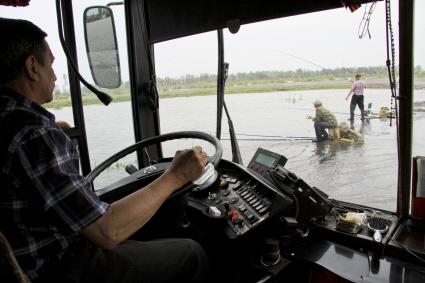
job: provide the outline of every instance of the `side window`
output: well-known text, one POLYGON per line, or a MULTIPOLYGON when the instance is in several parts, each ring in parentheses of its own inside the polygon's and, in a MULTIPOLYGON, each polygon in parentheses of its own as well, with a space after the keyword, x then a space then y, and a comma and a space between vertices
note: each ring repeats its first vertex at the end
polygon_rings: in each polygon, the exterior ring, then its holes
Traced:
POLYGON ((421 31, 425 25, 425 19, 421 18, 419 15, 421 7, 425 7, 424 3, 417 2, 415 8, 415 14, 414 53, 414 86, 413 109, 413 135, 412 156, 425 156, 425 137, 423 129, 425 128, 425 58, 422 51, 425 47, 425 41, 423 40, 421 31))
MULTIPOLYGON (((128 65, 124 12, 124 5, 111 6, 114 16, 118 47, 120 55, 121 77, 121 84, 118 88, 112 89, 100 89, 113 97, 113 101, 107 106, 103 105, 94 94, 89 91, 85 86, 81 84, 88 145, 89 149, 91 166, 93 168, 115 153, 135 142, 133 124, 129 84, 128 65)), ((78 53, 79 67, 83 76, 94 85, 94 81, 90 72, 89 62, 86 53, 84 34, 83 19, 84 10, 89 6, 85 1, 80 0, 78 1, 73 1, 74 14, 75 20, 76 38, 78 53)), ((95 181, 95 188, 97 189, 128 175, 124 169, 126 165, 131 164, 137 166, 137 158, 135 154, 132 154, 114 164, 103 172, 95 181)), ((106 5, 111 1, 97 1, 91 5, 106 5)))

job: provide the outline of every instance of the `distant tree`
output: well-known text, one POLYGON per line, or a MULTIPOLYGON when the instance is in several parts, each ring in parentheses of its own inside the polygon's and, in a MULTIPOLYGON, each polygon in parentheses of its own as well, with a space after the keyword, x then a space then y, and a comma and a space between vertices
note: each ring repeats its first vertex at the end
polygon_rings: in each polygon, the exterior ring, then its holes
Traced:
POLYGON ((421 66, 420 65, 416 65, 418 66, 415 66, 414 70, 414 74, 416 75, 420 75, 421 76, 425 75, 425 72, 423 71, 421 66))
POLYGON ((62 79, 63 79, 62 92, 65 93, 69 93, 69 89, 68 76, 67 74, 63 74, 62 79))
MULTIPOLYGON (((360 67, 343 67, 331 69, 325 68, 318 70, 301 69, 284 71, 265 71, 267 70, 244 72, 232 73, 230 72, 228 76, 228 82, 237 83, 242 83, 260 81, 300 81, 323 80, 343 80, 352 79, 358 73, 362 74, 367 79, 386 78, 388 75, 388 71, 386 66, 364 66, 360 67)), ((212 74, 203 73, 198 75, 189 74, 176 78, 165 77, 163 78, 157 78, 157 84, 158 88, 181 88, 200 85, 213 86, 217 79, 217 74, 212 74)), ((425 76, 425 72, 422 67, 418 65, 414 69, 415 76, 425 76)), ((129 88, 129 83, 124 81, 123 86, 129 88)))

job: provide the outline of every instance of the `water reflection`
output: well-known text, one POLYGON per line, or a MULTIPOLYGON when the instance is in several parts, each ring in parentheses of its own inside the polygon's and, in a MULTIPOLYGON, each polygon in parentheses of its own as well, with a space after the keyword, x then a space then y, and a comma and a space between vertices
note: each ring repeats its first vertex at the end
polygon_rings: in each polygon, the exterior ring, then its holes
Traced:
POLYGON ((348 150, 353 146, 353 147, 357 146, 361 146, 361 144, 358 144, 352 145, 348 143, 333 141, 325 141, 327 142, 314 143, 316 147, 314 152, 313 153, 319 159, 319 163, 327 163, 327 165, 336 166, 335 162, 337 162, 337 160, 336 155, 340 152, 348 150))

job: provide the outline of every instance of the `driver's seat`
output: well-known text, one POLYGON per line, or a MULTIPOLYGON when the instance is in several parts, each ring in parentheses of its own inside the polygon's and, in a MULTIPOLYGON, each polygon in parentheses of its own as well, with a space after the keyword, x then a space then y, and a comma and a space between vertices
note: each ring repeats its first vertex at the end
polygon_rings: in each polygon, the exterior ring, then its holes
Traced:
POLYGON ((14 255, 9 243, 0 230, 0 282, 23 283, 30 283, 29 279, 24 273, 18 263, 14 255))

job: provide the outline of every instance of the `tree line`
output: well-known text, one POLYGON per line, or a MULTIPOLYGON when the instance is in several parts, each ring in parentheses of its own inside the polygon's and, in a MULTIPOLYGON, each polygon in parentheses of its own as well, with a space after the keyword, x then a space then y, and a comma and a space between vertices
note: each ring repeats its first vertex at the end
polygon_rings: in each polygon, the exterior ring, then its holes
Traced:
MULTIPOLYGON (((371 67, 347 67, 331 69, 311 70, 301 69, 285 71, 259 71, 232 73, 228 74, 227 84, 242 84, 251 83, 298 82, 321 81, 345 81, 354 79, 355 74, 360 73, 366 80, 371 79, 383 79, 388 77, 388 71, 386 66, 375 66, 371 67)), ((215 85, 217 81, 217 75, 204 73, 198 75, 188 74, 177 78, 163 77, 157 77, 157 87, 160 89, 173 89, 197 87, 211 87, 215 85)), ((419 65, 414 68, 414 75, 418 78, 425 78, 425 71, 419 65)), ((126 89, 130 86, 128 81, 124 81, 120 88, 126 89)), ((89 92, 83 85, 82 87, 82 93, 89 92)), ((56 90, 57 94, 62 94, 60 90, 56 90)))
MULTIPOLYGON (((388 71, 386 66, 374 66, 372 67, 359 67, 327 69, 316 70, 307 70, 301 69, 286 71, 266 71, 242 72, 228 75, 227 82, 268 81, 278 81, 282 82, 289 81, 304 81, 337 80, 343 80, 352 79, 358 73, 362 74, 367 79, 373 79, 386 78, 388 75, 388 71)), ((157 83, 158 87, 175 87, 185 85, 215 84, 217 79, 216 74, 204 74, 194 75, 188 74, 179 78, 171 78, 167 77, 163 78, 157 78, 157 83)), ((414 72, 416 77, 425 77, 425 72, 421 66, 416 66, 414 72)))

